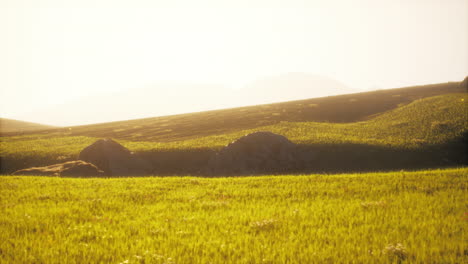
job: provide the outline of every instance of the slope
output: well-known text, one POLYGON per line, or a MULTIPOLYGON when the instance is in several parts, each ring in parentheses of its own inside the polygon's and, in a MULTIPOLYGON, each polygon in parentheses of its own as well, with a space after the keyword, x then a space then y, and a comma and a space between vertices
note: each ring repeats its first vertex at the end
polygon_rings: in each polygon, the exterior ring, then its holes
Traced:
MULTIPOLYGON (((320 153, 308 169, 324 171, 348 171, 379 170, 405 168, 422 168, 465 165, 466 161, 465 138, 468 131, 467 107, 468 93, 454 93, 421 99, 368 120, 350 123, 298 122, 279 122, 275 124, 192 139, 167 142, 118 140, 132 151, 137 151, 158 164, 158 172, 171 173, 187 173, 192 174, 213 155, 213 150, 218 149, 241 136, 254 131, 271 131, 285 136, 294 142, 320 153)), ((19 136, 2 137, 0 155, 3 160, 2 171, 7 172, 26 167, 25 164, 36 165, 46 165, 75 158, 81 149, 95 141, 96 137, 80 136, 56 132, 55 137, 48 134, 35 134, 19 136)))
POLYGON ((34 132, 54 128, 54 126, 46 125, 35 123, 22 121, 11 119, 4 118, 0 118, 0 134, 9 133, 15 133, 34 132))
MULTIPOLYGON (((132 141, 170 142, 224 134, 263 126, 274 125, 284 121, 293 122, 315 122, 348 123, 365 120, 400 106, 405 105, 415 100, 432 96, 463 91, 459 83, 449 83, 410 87, 328 97, 263 105, 236 108, 170 116, 141 119, 56 129, 45 131, 41 135, 51 137, 66 136, 110 137, 132 141)), ((16 135, 12 133, 8 135, 16 135)))

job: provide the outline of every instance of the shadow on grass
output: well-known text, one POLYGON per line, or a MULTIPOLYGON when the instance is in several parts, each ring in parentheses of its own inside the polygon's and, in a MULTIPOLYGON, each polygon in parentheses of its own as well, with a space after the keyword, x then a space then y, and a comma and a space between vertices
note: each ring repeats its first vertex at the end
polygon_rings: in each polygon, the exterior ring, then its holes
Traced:
MULTIPOLYGON (((208 163, 217 152, 210 149, 182 150, 169 150, 138 153, 137 155, 151 163, 151 174, 163 176, 188 175, 212 177, 221 176, 277 174, 331 173, 342 173, 399 170, 410 170, 467 166, 468 162, 467 146, 468 132, 461 137, 446 144, 425 146, 413 149, 398 149, 393 147, 375 146, 360 144, 339 144, 309 145, 298 145, 298 153, 297 164, 292 168, 280 170, 257 169, 249 173, 221 173, 210 170, 208 163)), ((20 169, 37 166, 44 166, 58 163, 56 159, 40 158, 8 159, 3 157, 0 164, 1 174, 9 174, 20 169)), ((133 176, 145 176, 136 174, 133 176)), ((59 162, 71 160, 67 159, 59 162)))
POLYGON ((315 152, 316 156, 305 162, 304 167, 298 169, 295 173, 339 173, 379 171, 400 170, 411 170, 463 166, 468 165, 466 145, 450 143, 452 144, 437 145, 422 147, 415 149, 398 149, 389 147, 354 144, 326 145, 318 145, 300 146, 306 151, 315 152))
MULTIPOLYGON (((298 145, 298 162, 293 168, 281 170, 258 169, 251 173, 240 175, 287 174, 320 173, 339 173, 402 170, 410 170, 466 166, 468 165, 467 140, 466 136, 442 145, 422 146, 416 149, 398 149, 391 147, 356 144, 298 145)), ((226 173, 210 172, 208 167, 209 161, 216 153, 212 150, 201 149, 188 151, 167 151, 140 153, 141 157, 153 163, 153 174, 158 175, 183 175, 206 176, 210 177, 239 175, 239 173, 226 173)))

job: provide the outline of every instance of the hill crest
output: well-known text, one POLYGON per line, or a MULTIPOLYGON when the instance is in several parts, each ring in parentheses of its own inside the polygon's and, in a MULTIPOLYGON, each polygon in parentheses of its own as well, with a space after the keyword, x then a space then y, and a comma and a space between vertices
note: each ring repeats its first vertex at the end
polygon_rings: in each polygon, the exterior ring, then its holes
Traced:
POLYGON ((0 118, 0 134, 9 133, 14 133, 35 132, 45 130, 53 128, 57 128, 54 126, 47 125, 36 123, 23 121, 12 119, 4 118, 0 118))
MULTIPOLYGON (((63 135, 96 137, 100 138, 109 137, 133 141, 146 141, 167 142, 184 140, 228 133, 277 124, 281 122, 316 122, 347 123, 368 120, 400 106, 408 104, 416 100, 443 94, 465 92, 459 82, 444 83, 374 91, 316 98, 269 104, 225 109, 166 116, 112 122, 52 129, 40 132, 44 135, 57 136, 63 135)), ((4 135, 14 135, 17 133, 7 133, 4 135)), ((36 132, 24 132, 31 134, 36 132)))

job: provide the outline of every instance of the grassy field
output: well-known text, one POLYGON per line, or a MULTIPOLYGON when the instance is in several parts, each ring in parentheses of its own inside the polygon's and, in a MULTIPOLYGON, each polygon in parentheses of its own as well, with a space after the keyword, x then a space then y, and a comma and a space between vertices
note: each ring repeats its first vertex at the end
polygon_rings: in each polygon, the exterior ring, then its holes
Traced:
POLYGON ((468 246, 466 239, 468 168, 430 171, 329 175, 275 176, 207 179, 190 177, 148 178, 78 179, 4 176, 0 178, 0 263, 401 263, 462 263, 466 261, 468 246))
MULTIPOLYGON (((433 157, 429 157, 427 163, 437 165, 431 160, 451 159, 442 155, 446 152, 450 152, 453 146, 443 147, 448 143, 463 137, 468 132, 468 109, 467 105, 468 97, 467 93, 455 93, 420 99, 408 104, 386 112, 371 119, 357 122, 345 123, 305 122, 282 122, 272 125, 191 139, 167 142, 149 141, 134 141, 116 138, 119 142, 131 150, 140 152, 171 151, 184 152, 200 149, 219 149, 234 140, 246 134, 256 131, 269 131, 283 135, 298 144, 314 147, 324 153, 324 160, 327 154, 345 149, 349 155, 355 156, 353 152, 363 153, 370 157, 375 156, 375 152, 381 153, 382 159, 387 159, 388 156, 401 156, 403 161, 408 159, 403 152, 408 152, 407 156, 415 156, 422 155, 414 152, 435 153, 433 157), (428 151, 432 146, 442 146, 428 151)), ((79 136, 62 132, 57 132, 50 134, 32 134, 0 137, 0 155, 3 159, 2 172, 7 173, 26 167, 52 164, 63 161, 74 160, 82 149, 98 139, 88 136, 79 136)), ((457 156, 464 155, 457 152, 451 156, 457 156)), ((349 159, 348 154, 344 154, 344 159, 349 159)), ((459 164, 455 162, 447 165, 459 164)))

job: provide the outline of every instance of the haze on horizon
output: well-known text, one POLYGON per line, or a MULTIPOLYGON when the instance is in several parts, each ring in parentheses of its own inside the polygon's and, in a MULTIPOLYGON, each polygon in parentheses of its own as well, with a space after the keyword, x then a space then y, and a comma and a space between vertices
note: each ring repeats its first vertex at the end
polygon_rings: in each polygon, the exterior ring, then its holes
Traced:
POLYGON ((10 118, 53 125, 73 125, 130 119, 271 102, 370 90, 463 80, 468 73, 468 3, 464 0, 357 0, 353 1, 341 0, 242 0, 234 1, 204 0, 196 1, 184 0, 162 1, 140 0, 42 0, 0 0, 0 117, 10 118), (296 87, 286 87, 289 82, 296 87))

